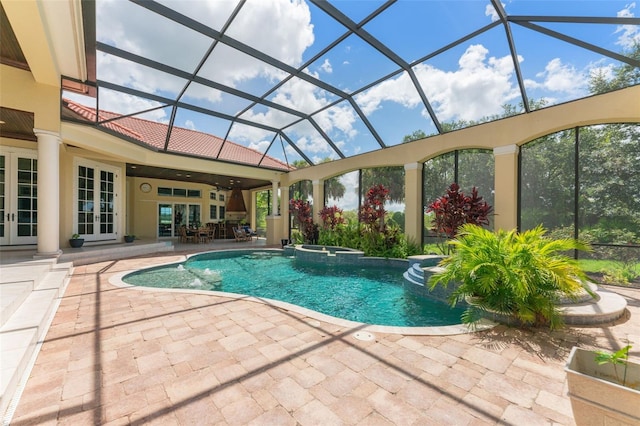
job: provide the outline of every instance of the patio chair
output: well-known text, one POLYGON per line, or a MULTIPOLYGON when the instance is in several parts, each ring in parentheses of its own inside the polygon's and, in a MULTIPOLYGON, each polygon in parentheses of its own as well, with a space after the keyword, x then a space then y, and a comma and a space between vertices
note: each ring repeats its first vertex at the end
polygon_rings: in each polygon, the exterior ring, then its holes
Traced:
POLYGON ((234 234, 235 240, 237 242, 244 241, 248 241, 246 233, 240 228, 233 227, 232 229, 234 234))
POLYGON ((243 229, 244 231, 247 235, 249 240, 251 241, 255 236, 257 240, 257 232, 252 229, 252 228, 248 226, 244 226, 243 229))
POLYGON ((179 229, 179 239, 180 243, 196 242, 196 235, 187 231, 187 229, 185 225, 181 225, 179 229))

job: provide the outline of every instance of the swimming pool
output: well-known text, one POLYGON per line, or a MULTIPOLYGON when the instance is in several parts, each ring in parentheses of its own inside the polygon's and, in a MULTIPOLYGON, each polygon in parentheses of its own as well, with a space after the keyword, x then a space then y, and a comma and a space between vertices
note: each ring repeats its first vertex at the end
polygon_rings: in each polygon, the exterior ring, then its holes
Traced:
POLYGON ((395 267, 362 267, 350 265, 330 265, 302 264, 291 256, 285 256, 280 250, 268 251, 231 250, 205 253, 191 257, 184 262, 145 269, 125 275, 121 280, 130 285, 152 287, 209 290, 253 296, 286 302, 334 317, 367 324, 410 327, 441 326, 459 324, 463 309, 453 308, 442 302, 417 295, 404 287, 403 269, 395 267))

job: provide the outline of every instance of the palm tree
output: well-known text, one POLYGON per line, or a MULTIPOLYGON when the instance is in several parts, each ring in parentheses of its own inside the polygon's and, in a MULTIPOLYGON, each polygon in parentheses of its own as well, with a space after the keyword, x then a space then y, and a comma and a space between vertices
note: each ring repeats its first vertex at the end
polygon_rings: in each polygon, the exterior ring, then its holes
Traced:
POLYGON ((551 239, 545 236, 545 230, 540 226, 522 233, 502 231, 493 232, 472 224, 466 224, 461 227, 457 238, 449 243, 454 247, 453 254, 439 262, 444 269, 431 276, 429 283, 432 289, 439 284, 446 287, 450 282, 459 283, 448 300, 454 305, 463 300, 470 302, 470 306, 461 317, 464 323, 474 323, 488 312, 497 313, 515 320, 524 325, 548 325, 552 330, 564 324, 556 304, 561 296, 575 298, 583 288, 591 294, 586 284, 586 275, 580 268, 575 260, 564 254, 573 250, 589 250, 589 245, 573 239, 551 239))

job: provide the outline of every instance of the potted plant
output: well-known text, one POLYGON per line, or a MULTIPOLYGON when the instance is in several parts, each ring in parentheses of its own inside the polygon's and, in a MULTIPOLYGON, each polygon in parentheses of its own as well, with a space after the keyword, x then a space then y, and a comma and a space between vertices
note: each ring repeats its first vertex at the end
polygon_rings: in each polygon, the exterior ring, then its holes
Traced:
POLYGON ((586 276, 575 260, 563 254, 575 249, 589 250, 588 244, 571 239, 554 240, 545 236, 545 230, 541 227, 519 233, 514 230, 509 232, 501 230, 493 232, 473 224, 465 224, 460 227, 458 237, 448 243, 453 247, 452 254, 438 262, 441 269, 430 277, 429 284, 432 290, 438 285, 446 286, 453 281, 456 285, 449 298, 451 304, 468 303, 468 307, 462 316, 463 323, 472 324, 484 317, 517 325, 534 326, 547 325, 552 329, 560 327, 563 323, 557 303, 561 297, 575 298, 584 291, 593 294, 586 284, 586 276))
POLYGON ((135 239, 135 235, 131 234, 126 234, 124 237, 124 241, 127 243, 132 243, 135 239))
POLYGON ((565 370, 568 384, 568 393, 577 425, 603 425, 607 424, 626 425, 640 425, 640 364, 628 360, 628 351, 632 347, 628 345, 615 352, 593 351, 576 347, 572 348, 565 370))
POLYGON ((84 243, 84 239, 79 237, 81 236, 77 233, 74 233, 69 240, 69 243, 72 248, 78 248, 82 247, 84 243))

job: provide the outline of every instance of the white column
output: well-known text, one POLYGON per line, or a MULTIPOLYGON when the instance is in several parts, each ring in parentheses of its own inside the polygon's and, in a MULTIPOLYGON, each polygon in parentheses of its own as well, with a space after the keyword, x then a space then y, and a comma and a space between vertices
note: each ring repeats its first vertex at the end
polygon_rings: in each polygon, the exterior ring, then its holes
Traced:
POLYGON ((60 198, 59 157, 59 147, 61 140, 58 133, 44 130, 34 129, 34 133, 37 137, 38 157, 37 198, 38 203, 37 210, 37 257, 53 257, 61 254, 59 242, 60 223, 59 219, 60 209, 59 202, 60 198))
POLYGON ((278 203, 278 191, 279 181, 273 180, 272 183, 272 207, 271 212, 272 210, 272 216, 278 216, 278 210, 279 212, 278 203))

